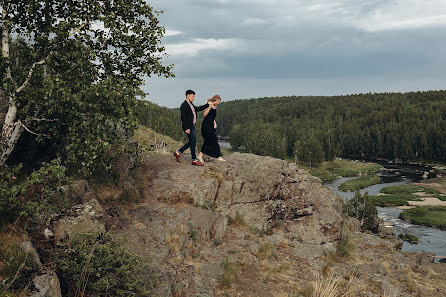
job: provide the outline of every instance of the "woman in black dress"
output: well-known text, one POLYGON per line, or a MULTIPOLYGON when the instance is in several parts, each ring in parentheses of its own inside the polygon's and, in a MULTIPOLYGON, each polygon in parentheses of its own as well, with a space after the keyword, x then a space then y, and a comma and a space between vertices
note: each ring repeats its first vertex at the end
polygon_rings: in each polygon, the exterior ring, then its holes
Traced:
POLYGON ((215 120, 216 116, 216 109, 217 105, 222 101, 219 95, 214 95, 212 98, 208 99, 209 107, 204 110, 204 119, 201 128, 201 130, 204 141, 200 152, 198 158, 203 163, 203 154, 216 158, 221 161, 225 161, 221 156, 221 152, 216 132, 217 125, 215 120))

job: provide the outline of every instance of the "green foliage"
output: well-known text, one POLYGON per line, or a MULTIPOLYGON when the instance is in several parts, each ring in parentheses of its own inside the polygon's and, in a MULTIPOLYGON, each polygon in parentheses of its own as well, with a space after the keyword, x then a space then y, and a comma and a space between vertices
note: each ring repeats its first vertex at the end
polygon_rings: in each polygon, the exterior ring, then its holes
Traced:
POLYGON ((422 206, 414 208, 405 210, 398 215, 402 219, 407 220, 414 224, 422 225, 439 228, 446 231, 446 206, 422 206))
POLYGON ((377 157, 389 159, 446 161, 446 135, 442 132, 446 130, 446 91, 430 91, 426 92, 367 94, 359 94, 343 96, 320 97, 316 96, 261 98, 223 102, 219 107, 219 136, 230 136, 230 140, 237 148, 252 133, 258 124, 274 126, 279 128, 279 134, 287 139, 287 153, 288 157, 294 157, 293 147, 297 141, 308 141, 304 136, 312 131, 318 143, 323 149, 326 160, 332 160, 334 156, 347 155, 362 157, 377 157), (232 138, 233 131, 237 126, 245 129, 244 133, 239 134, 237 139, 232 138))
POLYGON ((21 177, 21 165, 10 168, 4 167, 0 169, 0 210, 1 224, 5 224, 13 222, 27 222, 35 224, 39 226, 47 220, 50 214, 59 211, 67 206, 67 202, 64 194, 60 188, 69 182, 66 176, 66 168, 61 164, 60 159, 56 159, 48 163, 43 163, 41 167, 33 172, 28 176, 21 177))
POLYGON ((410 243, 414 244, 418 244, 420 241, 417 236, 410 234, 407 233, 403 234, 399 234, 399 238, 403 240, 404 241, 410 242, 410 243))
POLYGON ((311 167, 315 167, 319 166, 324 159, 325 155, 323 148, 320 141, 316 137, 313 132, 306 135, 301 137, 302 138, 297 139, 294 145, 294 154, 296 159, 303 162, 307 165, 311 167))
POLYGON ((415 193, 423 192, 437 197, 442 200, 443 198, 438 191, 424 187, 420 186, 408 185, 404 185, 400 186, 394 186, 382 188, 380 192, 386 195, 369 196, 371 200, 375 205, 382 206, 399 206, 408 205, 408 201, 422 201, 421 197, 414 194, 415 193))
POLYGON ((171 76, 171 66, 163 66, 161 62, 164 50, 159 44, 165 30, 159 24, 156 11, 143 0, 119 1, 46 1, 34 2, 16 0, 2 2, 2 9, 7 13, 2 26, 9 29, 11 43, 9 59, 4 57, 0 64, 1 82, 6 96, 11 97, 18 107, 16 122, 23 123, 43 147, 42 152, 50 157, 61 156, 64 163, 71 172, 86 176, 111 169, 117 156, 123 153, 135 153, 135 148, 130 148, 125 144, 137 125, 134 109, 137 99, 145 95, 140 87, 148 75, 171 76), (5 74, 10 70, 12 78, 5 74))
POLYGON ((344 205, 344 210, 349 216, 354 217, 360 221, 361 229, 364 230, 369 230, 373 232, 377 232, 378 224, 378 215, 377 210, 373 203, 370 200, 367 192, 363 195, 360 194, 359 190, 357 190, 354 197, 347 201, 344 205))
POLYGON ((286 153, 286 149, 287 141, 281 130, 280 126, 262 123, 252 123, 254 124, 240 125, 235 125, 230 133, 231 145, 236 149, 240 149, 255 154, 262 155, 266 155, 274 157, 284 157, 286 153))
POLYGON ((381 193, 390 194, 407 194, 411 193, 424 192, 430 194, 439 194, 439 192, 435 190, 420 186, 410 185, 403 185, 401 186, 394 186, 386 187, 380 190, 381 193))
MULTIPOLYGON (((373 163, 361 162, 353 161, 346 159, 336 159, 329 161, 324 161, 317 167, 306 168, 307 169, 309 170, 310 174, 319 177, 323 181, 328 181, 337 178, 338 176, 347 177, 356 176, 362 174, 369 174, 378 171, 381 167, 380 165, 373 163)), ((305 167, 306 166, 300 163, 298 165, 305 168, 305 167)))
POLYGON ((149 284, 144 278, 144 272, 147 267, 146 260, 132 253, 124 246, 122 238, 116 238, 110 233, 104 233, 85 234, 79 235, 72 239, 67 246, 58 247, 53 254, 53 261, 58 270, 58 274, 61 281, 61 286, 65 296, 76 296, 81 293, 85 296, 150 296, 146 289, 149 284))
POLYGON ((365 175, 367 176, 362 176, 345 182, 338 187, 339 190, 346 192, 351 192, 365 188, 372 185, 377 184, 381 182, 381 178, 379 176, 375 175, 365 175))
POLYGON ((370 201, 374 204, 378 206, 384 207, 389 206, 401 206, 408 205, 408 201, 422 201, 419 197, 409 193, 408 194, 404 193, 400 194, 393 194, 383 195, 369 196, 370 201))
MULTIPOLYGON (((148 101, 142 100, 138 100, 135 108, 135 112, 138 122, 143 125, 163 135, 166 135, 176 140, 181 141, 185 140, 185 134, 182 129, 182 127, 179 110, 173 110, 165 107, 161 107, 154 103, 148 101)), ((200 127, 198 123, 196 127, 200 127)), ((198 130, 196 134, 200 134, 198 130)))

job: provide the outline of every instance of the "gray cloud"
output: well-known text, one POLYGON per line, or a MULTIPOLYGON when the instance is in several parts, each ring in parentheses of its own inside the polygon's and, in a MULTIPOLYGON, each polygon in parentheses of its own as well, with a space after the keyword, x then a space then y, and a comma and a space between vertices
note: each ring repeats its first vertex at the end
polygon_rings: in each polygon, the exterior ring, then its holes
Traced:
POLYGON ((170 34, 162 40, 169 55, 165 63, 173 63, 176 79, 149 79, 145 88, 150 92, 149 99, 161 105, 174 106, 186 88, 201 88, 206 93, 217 93, 226 94, 228 99, 262 96, 265 92, 270 96, 312 94, 326 95, 359 92, 423 90, 441 88, 445 77, 446 59, 443 52, 446 47, 445 31, 446 23, 446 0, 431 0, 429 6, 422 0, 341 0, 336 2, 328 0, 213 0, 191 0, 187 1, 160 0, 150 2, 155 8, 166 10, 159 18, 170 34))

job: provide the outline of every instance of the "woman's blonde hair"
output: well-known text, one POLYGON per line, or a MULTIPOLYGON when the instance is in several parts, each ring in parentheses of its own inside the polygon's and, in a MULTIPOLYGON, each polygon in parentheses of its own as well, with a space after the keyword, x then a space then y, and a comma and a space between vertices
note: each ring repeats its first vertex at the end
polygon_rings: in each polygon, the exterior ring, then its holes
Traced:
POLYGON ((220 95, 217 94, 213 96, 206 101, 209 102, 221 101, 221 99, 220 95))

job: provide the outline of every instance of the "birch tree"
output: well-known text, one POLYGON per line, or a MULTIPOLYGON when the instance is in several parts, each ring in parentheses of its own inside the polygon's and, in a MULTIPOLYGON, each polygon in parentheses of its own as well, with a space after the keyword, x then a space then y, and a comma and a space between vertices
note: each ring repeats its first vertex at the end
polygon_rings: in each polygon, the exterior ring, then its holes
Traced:
POLYGON ((170 77, 172 65, 166 66, 161 64, 165 52, 160 42, 165 31, 156 17, 160 14, 143 0, 106 0, 102 1, 90 0, 35 1, 13 0, 1 0, 1 16, 2 55, 0 66, 1 79, 0 94, 8 103, 8 110, 2 127, 0 165, 4 167, 24 130, 35 136, 38 141, 49 141, 56 145, 58 154, 64 155, 69 163, 81 162, 83 166, 92 166, 98 158, 104 158, 111 146, 119 137, 115 132, 117 128, 130 132, 136 124, 132 111, 136 98, 144 96, 140 88, 144 78, 154 75, 170 77))

